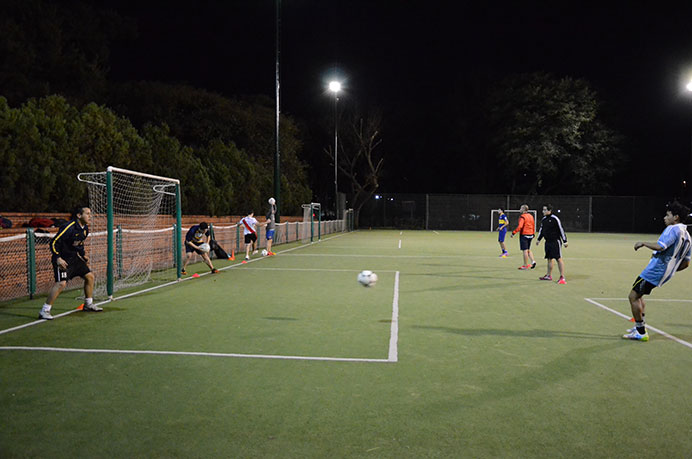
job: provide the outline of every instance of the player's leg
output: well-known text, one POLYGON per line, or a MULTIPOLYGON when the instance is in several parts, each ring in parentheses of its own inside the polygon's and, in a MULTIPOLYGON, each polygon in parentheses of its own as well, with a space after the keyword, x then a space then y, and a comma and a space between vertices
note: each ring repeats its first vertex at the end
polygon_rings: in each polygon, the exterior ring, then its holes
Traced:
POLYGON ((93 272, 88 272, 83 276, 84 280, 85 303, 83 309, 85 311, 91 311, 98 312, 103 310, 102 308, 94 305, 93 302, 93 290, 95 282, 95 278, 93 272))
POLYGON ((218 271, 219 270, 215 269, 208 253, 203 253, 202 256, 203 260, 205 263, 210 269, 212 273, 217 273, 218 271))
POLYGON ((181 272, 184 276, 185 275, 187 274, 186 269, 186 267, 189 263, 192 257, 192 251, 188 251, 186 246, 186 251, 184 259, 183 266, 181 272))
POLYGON ((628 329, 626 334, 622 336, 622 338, 643 341, 648 341, 649 337, 645 324, 645 303, 643 298, 644 294, 649 294, 653 286, 645 281, 639 276, 633 285, 633 287, 628 296, 631 307, 632 315, 635 321, 635 327, 628 329))

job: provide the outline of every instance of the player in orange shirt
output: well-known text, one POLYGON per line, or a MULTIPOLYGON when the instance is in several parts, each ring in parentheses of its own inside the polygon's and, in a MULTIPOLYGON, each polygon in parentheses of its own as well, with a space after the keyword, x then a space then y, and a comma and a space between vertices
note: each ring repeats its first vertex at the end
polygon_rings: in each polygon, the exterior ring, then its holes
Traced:
POLYGON ((530 248, 532 240, 535 234, 535 222, 533 217, 528 211, 528 204, 523 204, 520 208, 521 212, 522 212, 518 219, 518 224, 515 230, 512 231, 511 238, 517 233, 520 233, 520 250, 522 251, 524 264, 518 268, 519 270, 533 269, 537 266, 530 248), (531 260, 531 264, 528 263, 529 259, 531 260))

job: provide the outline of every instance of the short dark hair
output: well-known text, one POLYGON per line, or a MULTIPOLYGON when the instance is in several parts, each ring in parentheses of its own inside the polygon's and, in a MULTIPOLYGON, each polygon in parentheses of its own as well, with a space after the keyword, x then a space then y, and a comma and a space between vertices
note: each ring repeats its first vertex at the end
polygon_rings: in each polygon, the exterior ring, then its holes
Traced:
POLYGON ((202 222, 199 224, 199 228, 203 230, 206 230, 209 226, 207 222, 202 222))
POLYGON ((79 205, 75 207, 74 208, 70 218, 75 219, 77 219, 77 216, 83 213, 85 211, 83 210, 90 207, 86 205, 79 205))
POLYGON ((681 223, 686 223, 690 215, 690 208, 684 205, 677 201, 672 201, 674 202, 669 203, 667 207, 673 216, 678 216, 681 223))
POLYGON ((552 212, 553 208, 552 204, 548 203, 549 204, 544 204, 543 207, 545 207, 548 211, 552 212))
POLYGON ((503 213, 505 213, 505 209, 502 207, 498 207, 499 210, 503 213))

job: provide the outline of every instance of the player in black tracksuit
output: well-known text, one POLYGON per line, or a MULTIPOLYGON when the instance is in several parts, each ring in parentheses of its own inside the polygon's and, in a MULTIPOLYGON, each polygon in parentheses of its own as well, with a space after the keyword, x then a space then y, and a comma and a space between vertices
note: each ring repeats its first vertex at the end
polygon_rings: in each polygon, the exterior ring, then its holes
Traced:
POLYGON ((54 318, 50 313, 53 303, 66 286, 68 281, 77 276, 84 278, 85 301, 83 311, 100 311, 103 309, 93 304, 93 298, 94 276, 87 264, 88 260, 84 250, 84 243, 89 233, 88 223, 91 217, 91 210, 87 207, 78 207, 75 211, 73 219, 59 228, 58 232, 50 244, 55 282, 49 293, 48 297, 39 314, 39 319, 50 320, 54 318))
POLYGON ((536 245, 539 245, 541 239, 545 238, 545 257, 548 261, 547 266, 547 272, 545 276, 538 278, 541 280, 552 280, 551 274, 553 266, 553 260, 557 260, 560 274, 559 284, 566 284, 564 273, 564 263, 562 259, 562 245, 568 247, 567 239, 559 218, 552 214, 552 204, 547 204, 542 207, 543 216, 538 234, 536 245))

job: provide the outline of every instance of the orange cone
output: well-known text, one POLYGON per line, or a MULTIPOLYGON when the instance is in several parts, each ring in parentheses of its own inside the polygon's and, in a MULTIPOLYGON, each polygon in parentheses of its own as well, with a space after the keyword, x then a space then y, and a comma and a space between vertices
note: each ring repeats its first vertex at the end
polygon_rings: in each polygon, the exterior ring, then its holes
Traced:
POLYGON ((75 309, 79 310, 83 310, 84 304, 82 304, 75 309))
POLYGON ((235 260, 234 249, 232 249, 231 256, 230 255, 229 260, 235 260))
POLYGON ((194 278, 198 278, 201 276, 197 273, 195 273, 191 276, 194 278))
POLYGON ((635 319, 634 318, 630 318, 629 321, 631 322, 635 322, 635 319))

